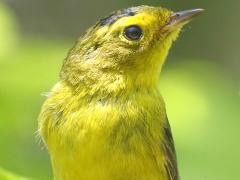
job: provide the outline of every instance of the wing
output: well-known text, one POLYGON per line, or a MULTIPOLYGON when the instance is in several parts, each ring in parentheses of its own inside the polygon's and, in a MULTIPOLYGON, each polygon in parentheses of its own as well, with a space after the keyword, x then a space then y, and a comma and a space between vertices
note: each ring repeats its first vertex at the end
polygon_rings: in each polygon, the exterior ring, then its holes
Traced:
POLYGON ((165 138, 163 145, 162 143, 163 147, 164 151, 165 151, 166 161, 165 167, 168 175, 168 179, 171 180, 180 180, 178 172, 177 163, 176 153, 175 150, 174 143, 171 131, 171 128, 169 124, 168 119, 166 119, 166 122, 164 128, 164 140, 165 138))

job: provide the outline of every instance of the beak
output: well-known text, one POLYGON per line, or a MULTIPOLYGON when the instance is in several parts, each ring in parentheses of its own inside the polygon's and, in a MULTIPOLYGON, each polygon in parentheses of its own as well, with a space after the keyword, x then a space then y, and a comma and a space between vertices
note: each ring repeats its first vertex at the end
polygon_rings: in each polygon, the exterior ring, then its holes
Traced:
POLYGON ((193 10, 188 10, 174 13, 171 15, 170 20, 164 28, 164 30, 169 31, 171 31, 179 28, 191 21, 194 17, 199 15, 205 10, 203 9, 191 9, 193 10))

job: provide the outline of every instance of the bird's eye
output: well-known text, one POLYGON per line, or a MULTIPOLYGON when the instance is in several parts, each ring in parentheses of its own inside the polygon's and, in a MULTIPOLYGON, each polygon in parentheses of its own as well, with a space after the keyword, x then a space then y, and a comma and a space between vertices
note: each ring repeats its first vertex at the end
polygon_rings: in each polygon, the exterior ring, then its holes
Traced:
POLYGON ((139 40, 142 36, 143 33, 141 28, 140 27, 136 25, 134 25, 126 27, 124 31, 124 35, 127 39, 137 41, 135 40, 139 40))

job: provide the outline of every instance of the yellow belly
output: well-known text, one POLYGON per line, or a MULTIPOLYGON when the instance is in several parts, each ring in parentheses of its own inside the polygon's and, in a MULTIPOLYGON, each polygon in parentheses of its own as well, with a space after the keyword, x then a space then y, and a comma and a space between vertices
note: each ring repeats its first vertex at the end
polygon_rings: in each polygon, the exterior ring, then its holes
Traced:
POLYGON ((63 140, 64 145, 54 144, 57 142, 51 142, 54 147, 53 149, 50 145, 50 151, 55 177, 58 180, 166 180, 166 173, 164 167, 164 157, 161 151, 159 143, 151 144, 151 142, 137 135, 133 135, 132 137, 124 137, 129 139, 125 139, 125 142, 117 141, 115 138, 113 143, 105 137, 101 137, 98 133, 95 135, 89 135, 92 137, 84 137, 87 139, 82 138, 81 142, 78 142, 70 140, 67 141, 63 140))
POLYGON ((159 166, 154 158, 146 157, 134 154, 135 153, 118 152, 114 153, 110 151, 109 152, 98 154, 96 157, 96 149, 94 153, 90 153, 87 149, 84 153, 80 152, 68 154, 63 153, 61 159, 52 157, 52 161, 54 170, 55 179, 60 180, 127 180, 166 180, 165 173, 159 166))
POLYGON ((163 139, 162 130, 162 125, 165 118, 165 111, 160 102, 156 102, 157 97, 147 98, 141 97, 142 105, 137 101, 126 102, 115 104, 109 103, 107 104, 97 103, 79 105, 75 100, 62 108, 59 101, 57 105, 53 105, 52 102, 56 103, 56 99, 48 100, 43 107, 40 128, 41 133, 50 153, 54 174, 56 180, 167 180, 167 173, 165 167, 165 158, 161 143, 163 139))

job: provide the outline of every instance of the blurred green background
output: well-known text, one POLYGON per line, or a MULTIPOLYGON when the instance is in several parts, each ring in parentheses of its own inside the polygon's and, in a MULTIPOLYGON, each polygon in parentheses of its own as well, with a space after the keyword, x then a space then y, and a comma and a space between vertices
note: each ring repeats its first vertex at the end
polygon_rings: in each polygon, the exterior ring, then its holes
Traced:
POLYGON ((240 180, 239 168, 240 156, 240 80, 240 27, 239 14, 240 1, 236 0, 202 1, 185 0, 181 1, 175 0, 153 0, 145 1, 131 0, 113 1, 107 0, 103 1, 59 0, 1 0, 0 5, 0 166, 18 174, 35 179, 44 180, 52 179, 51 168, 48 155, 42 144, 39 144, 36 137, 38 112, 45 98, 41 94, 48 91, 58 79, 58 74, 61 67, 62 61, 78 36, 84 33, 85 29, 94 23, 101 17, 114 10, 126 7, 144 4, 168 7, 176 11, 194 8, 206 8, 206 13, 184 28, 180 39, 174 44, 162 74, 160 86, 167 105, 168 114, 172 127, 177 149, 180 173, 183 180, 240 180))

